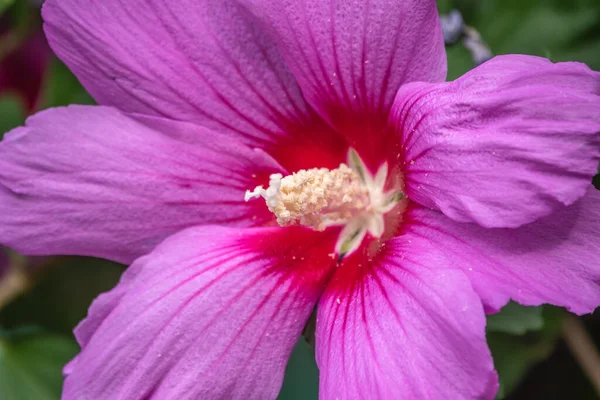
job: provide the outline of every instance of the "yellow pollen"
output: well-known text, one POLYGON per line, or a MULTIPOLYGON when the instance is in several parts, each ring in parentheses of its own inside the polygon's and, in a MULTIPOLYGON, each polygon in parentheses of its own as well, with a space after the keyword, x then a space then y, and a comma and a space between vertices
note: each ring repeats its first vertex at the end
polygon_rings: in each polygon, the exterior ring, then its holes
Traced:
POLYGON ((406 198, 400 189, 402 185, 397 182, 393 189, 386 190, 386 184, 389 172, 387 162, 382 163, 374 175, 370 172, 354 149, 349 149, 346 164, 342 163, 337 169, 317 168, 302 170, 284 177, 278 173, 270 176, 269 188, 265 189, 260 185, 251 191, 246 191, 245 200, 261 197, 265 199, 268 209, 275 215, 280 226, 301 225, 317 230, 323 230, 330 226, 343 226, 336 243, 333 255, 343 257, 357 250, 367 234, 375 238, 380 238, 384 234, 386 221, 384 216, 406 198))
POLYGON ((345 164, 341 163, 338 168, 331 170, 324 168, 317 168, 302 170, 282 178, 281 174, 272 175, 269 189, 265 190, 259 186, 253 192, 247 191, 246 199, 261 196, 266 199, 269 210, 277 217, 277 221, 280 226, 301 225, 309 227, 315 230, 323 230, 328 226, 346 224, 356 215, 368 209, 370 205, 369 191, 362 183, 358 174, 345 164))

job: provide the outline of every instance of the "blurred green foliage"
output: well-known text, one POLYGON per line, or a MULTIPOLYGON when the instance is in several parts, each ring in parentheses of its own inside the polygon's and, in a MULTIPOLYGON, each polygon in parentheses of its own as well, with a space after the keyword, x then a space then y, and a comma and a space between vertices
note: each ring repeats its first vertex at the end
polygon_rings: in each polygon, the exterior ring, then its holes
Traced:
POLYGON ((0 331, 0 399, 5 400, 52 400, 60 398, 62 384, 62 368, 78 352, 78 347, 73 339, 63 335, 53 334, 36 329, 29 329, 24 328, 11 332, 0 331))
MULTIPOLYGON (((495 55, 517 53, 536 55, 550 58, 555 61, 577 61, 586 63, 595 70, 600 70, 600 1, 595 0, 438 0, 440 12, 445 13, 454 8, 460 10, 467 24, 478 30, 489 45, 495 55)), ((448 50, 449 80, 455 79, 473 67, 469 53, 460 46, 454 46, 448 50)))
MULTIPOLYGON (((52 262, 53 267, 43 272, 31 291, 17 299, 0 312, 0 358, 0 400, 58 400, 62 383, 61 368, 78 350, 70 331, 85 316, 87 308, 96 295, 111 288, 118 280, 123 267, 107 261, 79 258, 61 258, 52 262), (34 325, 40 329, 24 329, 34 325)), ((600 0, 438 0, 441 13, 457 7, 461 11, 467 23, 478 30, 495 54, 522 53, 548 57, 556 61, 579 60, 600 71, 600 0)), ((524 307, 511 303, 498 314, 488 318, 488 338, 501 381, 501 397, 511 392, 531 366, 549 356, 560 334, 562 310, 550 307, 524 307)), ((301 338, 288 365, 280 400, 308 400, 318 398, 318 372, 314 359, 314 349, 301 338)), ((42 93, 41 108, 73 104, 93 104, 93 100, 64 65, 55 58, 46 72, 42 93)), ((0 134, 23 123, 26 114, 14 93, 0 93, 0 134)), ((449 79, 455 79, 473 67, 470 55, 460 44, 448 49, 449 79)), ((12 12, 16 19, 15 29, 22 30, 40 18, 31 18, 32 8, 18 0, 11 9, 12 0, 0 0, 0 12, 12 12)))
POLYGON ((544 326, 544 321, 541 307, 524 307, 516 303, 512 302, 504 307, 500 313, 490 315, 487 319, 487 328, 488 332, 498 332, 516 335, 522 335, 530 331, 541 330, 544 326))
POLYGON ((14 94, 7 94, 0 96, 0 138, 1 140, 5 132, 13 128, 22 124, 26 116, 21 102, 14 94))
POLYGON ((521 380, 530 367, 547 357, 554 348, 555 344, 559 337, 564 311, 558 308, 548 306, 540 307, 524 307, 511 302, 499 314, 488 316, 487 339, 494 359, 494 363, 499 375, 500 382, 499 399, 511 392, 521 380), (529 316, 534 321, 527 321, 529 316))
POLYGON ((47 82, 42 95, 42 109, 53 107, 62 106, 70 104, 85 104, 87 105, 95 103, 93 99, 81 85, 77 79, 64 64, 57 59, 52 60, 48 73, 47 82))
POLYGON ((15 0, 0 0, 0 14, 6 11, 8 8, 14 4, 15 0))
POLYGON ((314 356, 314 347, 301 338, 297 344, 288 363, 286 370, 286 374, 282 389, 279 396, 279 400, 304 400, 317 399, 318 395, 318 383, 319 373, 314 356))
POLYGON ((118 281, 124 267, 104 260, 80 257, 61 257, 50 260, 43 270, 39 272, 41 276, 34 277, 37 281, 34 285, 34 289, 10 303, 0 313, 0 326, 14 329, 23 326, 39 326, 46 330, 71 336, 71 332, 78 322, 85 317, 88 308, 94 298, 100 293, 110 290, 118 281))

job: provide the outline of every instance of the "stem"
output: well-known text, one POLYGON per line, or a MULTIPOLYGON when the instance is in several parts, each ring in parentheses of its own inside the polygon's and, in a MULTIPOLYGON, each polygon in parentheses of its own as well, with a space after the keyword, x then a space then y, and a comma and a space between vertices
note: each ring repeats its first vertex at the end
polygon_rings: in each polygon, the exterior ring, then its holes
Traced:
POLYGON ((563 337, 569 349, 583 371, 588 377, 598 394, 600 395, 600 355, 589 334, 581 321, 576 317, 569 314, 566 317, 562 327, 563 337))

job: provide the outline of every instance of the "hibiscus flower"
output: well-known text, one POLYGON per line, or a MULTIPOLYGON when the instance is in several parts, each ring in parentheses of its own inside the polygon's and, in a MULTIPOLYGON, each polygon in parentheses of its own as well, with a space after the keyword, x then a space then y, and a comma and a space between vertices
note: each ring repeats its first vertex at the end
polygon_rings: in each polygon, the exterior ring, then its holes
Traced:
POLYGON ((485 313, 498 310, 511 299, 525 305, 556 304, 577 313, 589 313, 600 303, 599 196, 590 184, 600 158, 600 74, 579 63, 554 63, 542 58, 512 55, 495 58, 455 81, 446 83, 446 57, 434 0, 47 0, 44 7, 45 29, 51 46, 101 105, 60 108, 41 112, 7 135, 0 148, 0 242, 28 254, 74 254, 95 256, 132 264, 116 288, 98 298, 75 333, 83 351, 67 366, 63 399, 274 399, 281 386, 286 362, 309 317, 316 307, 316 357, 320 372, 320 399, 493 399, 498 381, 485 338, 485 313))

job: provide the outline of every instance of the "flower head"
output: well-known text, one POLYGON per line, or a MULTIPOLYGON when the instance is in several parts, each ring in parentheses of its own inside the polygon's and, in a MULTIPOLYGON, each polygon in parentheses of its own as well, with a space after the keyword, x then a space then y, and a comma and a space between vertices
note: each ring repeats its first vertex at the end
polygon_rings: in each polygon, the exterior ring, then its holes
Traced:
POLYGON ((252 191, 246 191, 245 200, 263 196, 269 209, 277 218, 277 222, 280 226, 301 225, 320 231, 332 226, 344 226, 335 245, 336 253, 345 256, 358 249, 367 232, 376 239, 381 238, 385 230, 385 215, 399 206, 404 196, 397 186, 389 191, 385 189, 388 176, 388 167, 385 161, 373 177, 354 149, 349 149, 347 165, 343 163, 336 169, 316 168, 308 170, 301 170, 284 178, 279 174, 271 175, 268 190, 259 185, 252 191))
POLYGON ((529 305, 549 302, 585 314, 600 304, 600 272, 597 237, 600 225, 599 194, 590 185, 600 157, 600 75, 579 63, 560 63, 529 56, 498 56, 455 81, 445 83, 446 59, 434 0, 280 0, 140 0, 120 1, 46 0, 43 11, 49 43, 102 106, 53 109, 40 113, 6 136, 0 149, 0 241, 28 254, 68 253, 98 256, 132 264, 116 288, 98 298, 75 332, 83 351, 68 366, 63 398, 158 399, 275 399, 290 352, 316 305, 316 351, 322 399, 493 399, 498 381, 485 340, 485 312, 499 309, 511 299, 529 305))

